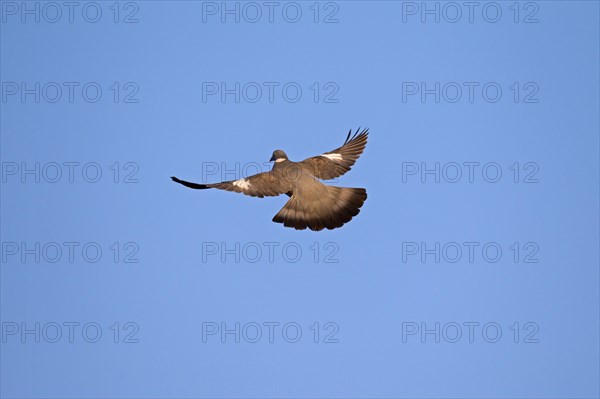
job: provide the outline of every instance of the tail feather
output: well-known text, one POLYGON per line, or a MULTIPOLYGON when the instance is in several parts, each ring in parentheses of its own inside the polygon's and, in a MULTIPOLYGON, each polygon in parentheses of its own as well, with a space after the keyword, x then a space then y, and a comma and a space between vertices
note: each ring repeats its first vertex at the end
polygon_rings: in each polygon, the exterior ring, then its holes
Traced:
POLYGON ((362 206, 367 198, 366 190, 361 188, 343 188, 327 186, 327 195, 317 199, 310 200, 294 194, 281 210, 274 216, 273 221, 279 223, 283 223, 285 227, 292 227, 298 230, 302 230, 308 228, 315 231, 319 231, 325 229, 333 229, 341 227, 359 213, 362 206))

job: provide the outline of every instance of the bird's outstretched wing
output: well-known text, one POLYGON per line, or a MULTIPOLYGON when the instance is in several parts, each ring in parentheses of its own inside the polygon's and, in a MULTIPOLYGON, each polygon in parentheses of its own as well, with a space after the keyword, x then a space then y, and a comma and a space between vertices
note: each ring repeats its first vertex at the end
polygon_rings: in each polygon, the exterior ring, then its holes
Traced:
POLYGON ((171 179, 176 182, 193 189, 206 189, 213 188, 241 193, 251 196, 257 197, 274 196, 287 193, 292 189, 286 186, 286 182, 275 178, 271 172, 264 172, 244 178, 232 181, 226 181, 218 183, 208 184, 202 184, 185 181, 173 176, 171 179))
POLYGON ((314 176, 320 179, 325 180, 333 179, 342 175, 349 171, 364 150, 367 143, 368 133, 368 128, 363 129, 359 134, 360 127, 353 135, 351 129, 346 140, 342 146, 332 151, 313 157, 306 159, 300 163, 311 171, 314 176))

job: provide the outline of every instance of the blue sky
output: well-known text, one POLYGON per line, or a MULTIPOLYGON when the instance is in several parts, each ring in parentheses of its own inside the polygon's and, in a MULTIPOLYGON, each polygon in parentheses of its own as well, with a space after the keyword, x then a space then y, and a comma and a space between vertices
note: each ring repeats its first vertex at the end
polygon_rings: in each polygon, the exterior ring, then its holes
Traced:
POLYGON ((599 396, 599 124, 599 7, 594 1, 478 2, 471 9, 461 3, 367 1, 244 3, 161 1, 76 3, 72 9, 58 3, 0 2, 1 148, 1 396, 14 398, 79 397, 399 397, 590 398, 599 396), (368 198, 359 215, 343 228, 324 232, 296 231, 270 221, 288 197, 258 199, 216 190, 194 191, 172 183, 169 176, 209 183, 267 169, 272 150, 281 148, 295 161, 337 148, 349 130, 369 126, 369 144, 353 170, 332 185, 367 188, 368 198))

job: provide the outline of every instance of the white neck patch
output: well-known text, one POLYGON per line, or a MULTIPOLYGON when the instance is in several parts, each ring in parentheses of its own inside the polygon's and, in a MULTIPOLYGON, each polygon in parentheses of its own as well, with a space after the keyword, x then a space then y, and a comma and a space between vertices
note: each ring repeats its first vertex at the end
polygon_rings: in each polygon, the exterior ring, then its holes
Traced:
POLYGON ((286 160, 285 158, 279 158, 274 161, 277 163, 282 162, 286 160))

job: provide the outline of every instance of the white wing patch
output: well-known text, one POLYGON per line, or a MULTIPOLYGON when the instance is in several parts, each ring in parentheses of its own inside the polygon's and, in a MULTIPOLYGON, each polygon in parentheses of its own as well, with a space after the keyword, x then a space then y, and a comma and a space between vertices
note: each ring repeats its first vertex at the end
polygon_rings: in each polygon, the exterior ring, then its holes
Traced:
POLYGON ((248 190, 251 186, 250 182, 248 180, 244 179, 240 179, 233 182, 233 185, 239 187, 243 190, 248 190))
POLYGON ((322 154, 321 156, 325 157, 333 161, 342 161, 342 159, 343 159, 341 154, 337 154, 333 153, 335 154, 322 154))

